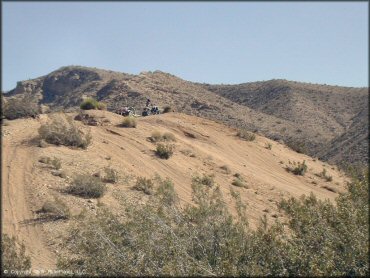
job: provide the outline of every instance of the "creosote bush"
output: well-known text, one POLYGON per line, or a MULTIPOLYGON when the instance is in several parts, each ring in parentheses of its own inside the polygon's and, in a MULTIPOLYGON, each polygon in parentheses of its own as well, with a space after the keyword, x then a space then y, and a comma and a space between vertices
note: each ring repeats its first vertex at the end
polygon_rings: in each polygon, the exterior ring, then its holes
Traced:
POLYGON ((236 135, 240 138, 247 141, 254 141, 256 137, 254 136, 256 135, 246 130, 242 129, 240 129, 237 133, 236 135))
POLYGON ((28 271, 31 267, 31 261, 30 256, 26 255, 25 248, 24 244, 19 244, 15 237, 10 237, 6 234, 2 234, 1 243, 2 272, 2 275, 7 276, 17 276, 10 271, 28 271))
POLYGON ((121 125, 121 127, 134 128, 136 128, 137 124, 136 118, 129 116, 130 117, 125 117, 122 122, 121 125))
POLYGON ((106 187, 99 178, 87 174, 83 174, 81 175, 77 175, 73 180, 71 184, 66 190, 66 193, 86 198, 98 198, 103 196, 106 190, 106 187))
POLYGON ((368 198, 369 183, 368 175, 364 178, 356 179, 350 184, 346 193, 341 193, 334 204, 328 200, 322 202, 313 195, 299 199, 291 198, 281 202, 278 207, 288 220, 283 224, 276 218, 275 222, 268 223, 265 215, 256 230, 249 227, 245 211, 246 207, 239 194, 231 189, 231 195, 235 203, 237 215, 233 217, 229 211, 219 187, 202 186, 198 183, 192 183, 194 205, 180 206, 179 202, 173 201, 174 192, 172 183, 162 183, 144 204, 131 205, 128 197, 122 196, 121 202, 125 208, 124 217, 119 217, 103 207, 98 208, 97 215, 85 216, 75 223, 65 244, 72 252, 73 256, 60 256, 58 262, 58 268, 84 272, 89 276, 268 276, 369 276, 368 198))
POLYGON ((58 145, 62 145, 82 148, 86 149, 91 142, 92 137, 90 132, 84 134, 77 126, 73 121, 71 117, 60 114, 57 114, 51 117, 51 122, 44 124, 42 124, 38 131, 41 139, 45 140, 48 143, 58 145))
POLYGON ((175 147, 173 144, 164 144, 160 143, 158 144, 157 145, 156 150, 155 152, 157 156, 163 159, 169 159, 173 154, 175 147))

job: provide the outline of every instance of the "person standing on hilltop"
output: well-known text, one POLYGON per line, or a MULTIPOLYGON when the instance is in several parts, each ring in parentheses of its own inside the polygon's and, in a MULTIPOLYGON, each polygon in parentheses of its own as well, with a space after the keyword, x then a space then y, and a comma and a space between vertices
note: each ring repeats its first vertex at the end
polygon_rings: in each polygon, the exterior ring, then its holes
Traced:
POLYGON ((146 107, 149 107, 150 103, 151 102, 149 98, 147 98, 146 105, 146 107))

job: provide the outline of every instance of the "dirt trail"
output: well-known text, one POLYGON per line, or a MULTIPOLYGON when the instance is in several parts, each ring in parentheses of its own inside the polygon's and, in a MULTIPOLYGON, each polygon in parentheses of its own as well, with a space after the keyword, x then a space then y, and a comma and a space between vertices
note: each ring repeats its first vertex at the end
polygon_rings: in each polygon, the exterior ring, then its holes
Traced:
POLYGON ((33 269, 55 269, 55 255, 48 249, 43 241, 43 231, 39 223, 31 223, 34 218, 30 204, 29 199, 31 195, 29 194, 33 189, 33 178, 32 174, 36 156, 36 150, 34 146, 29 146, 29 140, 37 134, 38 122, 33 120, 24 120, 18 125, 11 126, 3 138, 2 153, 2 210, 3 232, 16 237, 25 244, 30 256, 33 269))

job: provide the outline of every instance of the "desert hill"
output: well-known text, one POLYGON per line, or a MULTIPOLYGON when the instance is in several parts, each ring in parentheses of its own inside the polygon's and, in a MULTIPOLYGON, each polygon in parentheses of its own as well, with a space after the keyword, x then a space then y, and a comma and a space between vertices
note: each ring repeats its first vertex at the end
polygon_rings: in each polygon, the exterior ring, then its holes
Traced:
MULTIPOLYGON (((122 121, 123 117, 108 111, 95 111, 84 112, 100 124, 93 126, 84 125, 81 121, 72 121, 84 131, 91 130, 92 142, 85 150, 47 144, 40 147, 38 137, 38 129, 55 114, 42 114, 38 119, 20 119, 9 121, 3 126, 2 165, 2 177, 3 231, 11 235, 17 235, 25 244, 31 255, 33 267, 54 268, 56 255, 63 251, 62 246, 65 234, 73 221, 77 221, 80 213, 94 214, 98 206, 105 206, 118 215, 122 208, 119 201, 122 196, 129 199, 132 206, 146 201, 146 194, 131 189, 138 177, 153 178, 156 174, 163 178, 168 178, 172 180, 182 203, 191 203, 191 185, 193 177, 210 176, 221 189, 226 201, 231 203, 230 187, 239 192, 242 199, 247 203, 247 213, 251 225, 255 226, 261 216, 266 215, 269 221, 276 219, 285 220, 277 208, 277 201, 290 196, 297 197, 314 193, 318 198, 334 200, 340 191, 344 191, 347 179, 341 171, 325 162, 297 153, 280 143, 259 135, 252 141, 245 141, 236 136, 237 130, 213 121, 180 113, 173 113, 137 118, 137 128, 124 128, 117 125, 122 121), (78 174, 93 175, 103 171, 107 167, 117 170, 119 177, 116 184, 107 184, 107 192, 102 198, 83 198, 63 193, 73 177, 78 174), (45 202, 57 197, 65 203, 74 217, 66 221, 38 221, 38 212, 45 202), (166 160, 158 158, 154 153, 155 145, 149 138, 156 132, 171 133, 175 138, 175 148, 173 156, 166 160), (284 168, 303 161, 308 165, 307 173, 302 176, 289 172, 284 168), (57 158, 65 175, 60 175, 47 164, 40 162, 42 157, 57 158), (232 185, 236 175, 245 180, 245 188, 232 185), (326 180, 318 176, 324 169, 332 179, 326 180)), ((68 113, 73 119, 77 113, 68 113)))
POLYGON ((168 105, 176 111, 190 115, 194 115, 221 122, 231 127, 243 127, 278 141, 284 142, 294 149, 337 164, 345 162, 366 164, 368 160, 368 88, 354 88, 312 84, 281 80, 274 80, 233 85, 214 85, 189 82, 170 74, 159 71, 145 72, 135 75, 79 66, 67 66, 59 69, 45 76, 18 83, 16 88, 6 94, 6 98, 30 95, 36 97, 40 104, 47 105, 52 111, 65 110, 74 111, 85 97, 93 97, 107 104, 109 112, 124 106, 134 106, 140 113, 147 97, 161 107, 168 105))

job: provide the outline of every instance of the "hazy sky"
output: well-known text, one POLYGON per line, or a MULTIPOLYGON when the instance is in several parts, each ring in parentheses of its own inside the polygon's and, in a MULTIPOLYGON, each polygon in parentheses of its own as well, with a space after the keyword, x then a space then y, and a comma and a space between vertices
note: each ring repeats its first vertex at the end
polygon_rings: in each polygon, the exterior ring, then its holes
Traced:
POLYGON ((148 70, 159 70, 171 73, 186 80, 199 82, 232 84, 281 78, 296 81, 359 87, 368 85, 368 2, 282 2, 278 3, 264 2, 188 2, 138 2, 48 2, 2 2, 2 90, 13 89, 18 81, 41 76, 66 65, 82 65, 135 74, 148 70))

